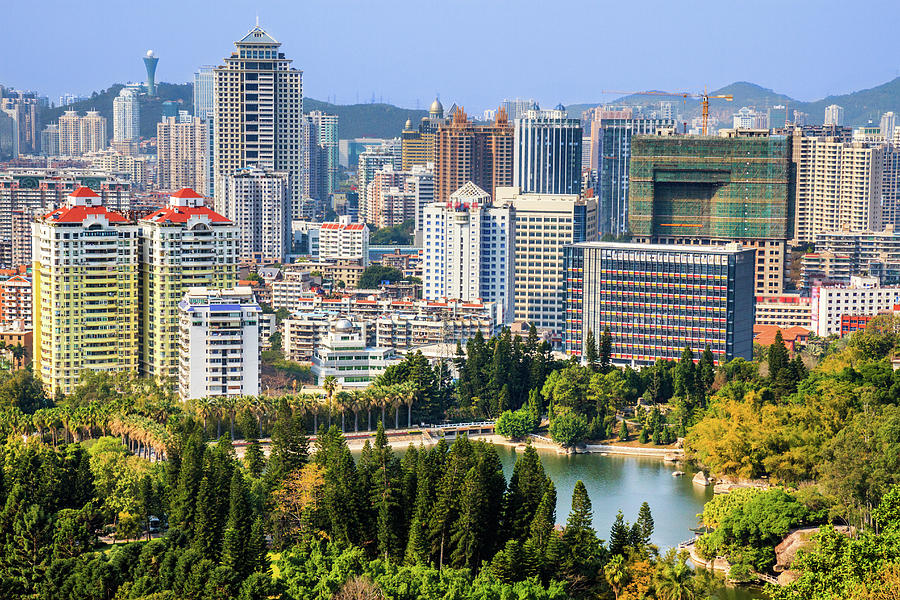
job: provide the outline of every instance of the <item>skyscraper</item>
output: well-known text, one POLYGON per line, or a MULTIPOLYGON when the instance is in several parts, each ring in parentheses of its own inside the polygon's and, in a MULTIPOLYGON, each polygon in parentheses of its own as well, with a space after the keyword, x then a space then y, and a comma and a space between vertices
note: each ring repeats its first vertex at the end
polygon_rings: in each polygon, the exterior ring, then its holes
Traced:
POLYGON ((292 68, 291 63, 279 49, 281 44, 257 25, 235 44, 235 51, 224 60, 225 64, 214 69, 215 87, 214 112, 214 176, 218 193, 218 182, 245 167, 255 166, 289 174, 291 188, 289 192, 301 197, 303 154, 305 150, 301 142, 303 123, 302 71, 292 68))
POLYGON ((361 220, 372 223, 375 216, 369 213, 368 185, 374 180, 376 172, 386 165, 390 165, 397 171, 400 167, 400 157, 393 147, 386 144, 370 148, 359 154, 358 161, 357 175, 359 198, 359 215, 361 220))
POLYGON ((240 260, 261 263, 275 262, 283 263, 289 247, 291 214, 291 177, 289 173, 251 167, 244 167, 229 175, 220 175, 216 183, 215 209, 218 213, 235 223, 239 233, 238 255, 240 260))
POLYGON ((148 50, 143 58, 143 60, 147 72, 146 89, 147 94, 152 97, 157 95, 157 89, 155 79, 155 75, 157 64, 159 59, 154 54, 153 50, 148 50))
POLYGON ((103 150, 107 147, 108 143, 106 118, 101 116, 98 111, 88 111, 85 116, 79 116, 77 111, 66 111, 59 119, 59 155, 76 157, 88 153, 103 150))
POLYGON ((71 392, 83 370, 118 372, 136 371, 138 366, 137 253, 137 227, 120 214, 104 207, 99 196, 89 188, 81 187, 71 193, 63 206, 32 223, 33 250, 34 368, 51 395, 71 392))
POLYGON ((577 194, 525 194, 515 187, 501 187, 496 190, 495 204, 513 207, 514 212, 515 234, 514 267, 514 302, 515 318, 561 333, 563 328, 563 248, 569 244, 595 240, 597 235, 597 201, 593 198, 584 198, 577 194))
POLYGON ((893 142, 897 121, 894 111, 890 111, 882 114, 880 121, 880 131, 885 141, 889 142, 893 142))
POLYGON ((435 201, 447 201, 452 193, 470 182, 493 195, 497 187, 511 185, 513 178, 514 130, 507 118, 505 109, 501 107, 494 123, 481 125, 469 121, 465 112, 460 108, 455 109, 449 124, 440 126, 435 134, 435 201))
POLYGON ((34 92, 13 90, 0 86, 0 111, 12 120, 15 154, 21 155, 36 154, 40 153, 40 134, 42 130, 40 119, 40 112, 41 102, 34 92))
POLYGON ((140 140, 140 102, 137 90, 127 87, 121 90, 119 94, 113 101, 113 142, 136 142, 140 140))
POLYGON ((430 107, 428 117, 423 117, 416 127, 411 119, 407 120, 401 135, 402 155, 402 168, 407 171, 415 165, 424 165, 434 160, 434 144, 435 134, 439 126, 448 124, 449 119, 445 118, 443 104, 436 98, 430 107))
POLYGON ((503 322, 511 322, 513 314, 513 249, 515 244, 514 211, 510 206, 492 206, 490 195, 470 181, 450 196, 449 201, 432 204, 424 208, 423 275, 423 298, 428 299, 457 299, 465 301, 485 300, 495 302, 501 306, 503 322))
POLYGON ((214 110, 215 88, 215 80, 214 73, 215 67, 211 66, 201 66, 194 75, 193 101, 194 115, 195 116, 208 121, 211 117, 214 110))
POLYGON ((842 126, 844 119, 844 110, 841 106, 834 104, 825 107, 824 125, 833 125, 842 126))
POLYGON ((176 117, 169 117, 157 125, 158 187, 164 190, 177 190, 183 188, 190 188, 205 194, 208 188, 207 175, 208 132, 206 124, 198 117, 192 117, 189 122, 177 122, 176 117))
POLYGON ((581 190, 582 130, 580 120, 568 118, 561 105, 554 110, 526 110, 515 122, 514 167, 514 184, 524 193, 557 194, 579 194, 581 190))
POLYGON ((310 111, 309 116, 310 122, 314 126, 317 136, 317 142, 323 153, 323 170, 322 177, 323 187, 320 191, 323 200, 336 189, 337 185, 339 154, 339 141, 338 116, 327 114, 323 111, 310 111))
POLYGON ((41 134, 41 144, 42 154, 45 156, 60 156, 60 132, 58 124, 47 124, 41 134))

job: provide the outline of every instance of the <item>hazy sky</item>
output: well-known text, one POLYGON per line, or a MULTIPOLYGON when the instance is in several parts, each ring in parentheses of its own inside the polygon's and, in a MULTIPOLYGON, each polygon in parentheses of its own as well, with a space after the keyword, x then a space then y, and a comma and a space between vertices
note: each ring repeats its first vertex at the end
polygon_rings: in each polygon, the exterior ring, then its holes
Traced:
POLYGON ((115 82, 144 80, 142 54, 152 48, 160 58, 157 81, 187 82, 200 64, 218 64, 259 15, 261 25, 282 43, 282 49, 304 73, 305 96, 346 104, 375 98, 408 107, 427 106, 436 93, 475 112, 495 105, 505 97, 535 97, 545 106, 610 99, 601 90, 701 90, 745 79, 805 101, 875 86, 900 75, 900 51, 897 44, 900 0, 666 0, 609 2, 598 0, 256 0, 81 0, 22 0, 5 3, 1 18, 6 24, 0 54, 0 84, 41 91, 55 101, 61 92, 87 93, 115 82))

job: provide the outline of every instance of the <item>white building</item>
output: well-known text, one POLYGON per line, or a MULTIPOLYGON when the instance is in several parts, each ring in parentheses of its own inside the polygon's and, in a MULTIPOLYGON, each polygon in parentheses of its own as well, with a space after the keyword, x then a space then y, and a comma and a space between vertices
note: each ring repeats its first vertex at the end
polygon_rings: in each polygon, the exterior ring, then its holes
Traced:
POLYGON ((135 142, 140 140, 140 101, 137 89, 126 87, 121 90, 119 95, 113 101, 113 142, 135 142))
POLYGON ((580 120, 569 118, 563 107, 559 107, 555 110, 527 110, 515 121, 514 156, 514 185, 529 193, 576 194, 581 193, 582 147, 583 131, 580 120))
POLYGON ((316 130, 318 143, 323 153, 323 165, 322 181, 324 189, 320 190, 324 199, 337 188, 338 181, 339 149, 338 116, 329 114, 322 111, 311 111, 308 116, 311 123, 316 130))
POLYGON ((358 201, 360 221, 372 222, 374 215, 369 214, 370 209, 368 195, 369 184, 373 182, 376 173, 386 165, 391 165, 394 170, 401 171, 401 155, 399 151, 399 145, 385 143, 381 145, 368 148, 358 156, 357 176, 359 197, 358 201))
POLYGON ((260 330, 259 319, 262 311, 249 287, 236 287, 223 290, 212 290, 205 288, 190 288, 179 305, 180 332, 179 377, 179 393, 182 400, 221 396, 257 395, 259 391, 260 353, 260 330))
POLYGON ((538 328, 549 328, 561 333, 564 324, 563 247, 569 244, 596 240, 598 228, 598 207, 596 198, 584 198, 576 194, 522 194, 517 187, 497 187, 495 201, 513 207, 515 220, 514 285, 514 318, 535 324, 538 328))
POLYGON ((513 297, 513 250, 515 246, 514 210, 508 206, 492 206, 490 195, 471 181, 451 195, 447 203, 434 203, 424 208, 423 255, 423 298, 434 300, 445 298, 467 301, 484 300, 494 302, 501 306, 503 322, 512 321, 513 297))
POLYGON ((249 167, 238 169, 233 175, 222 175, 217 179, 215 187, 215 210, 236 224, 240 232, 239 256, 241 260, 260 263, 271 262, 284 263, 291 237, 290 173, 249 167))
POLYGON ((380 348, 368 347, 366 343, 366 326, 361 323, 355 324, 347 319, 337 319, 331 323, 326 334, 314 352, 311 369, 320 387, 328 376, 332 376, 344 387, 366 387, 390 365, 398 363, 401 359, 392 348, 380 348))
POLYGON ((838 105, 835 104, 825 107, 824 125, 833 125, 842 126, 844 122, 844 108, 838 105))
POLYGON ((325 260, 333 260, 342 259, 361 260, 364 267, 369 265, 369 230, 366 224, 360 223, 351 223, 349 217, 341 217, 339 222, 330 222, 322 223, 319 229, 318 244, 318 258, 325 260))
POLYGON ((812 311, 810 298, 799 294, 764 294, 756 296, 754 325, 773 325, 784 329, 797 326, 806 328, 810 327, 812 311))
POLYGON ((747 107, 743 107, 733 114, 733 127, 736 129, 768 129, 768 115, 765 113, 761 113, 747 107))
POLYGON ((876 278, 853 276, 850 280, 850 285, 845 287, 817 287, 812 290, 811 330, 818 336, 826 336, 832 334, 840 334, 842 315, 873 316, 880 312, 892 310, 894 305, 900 303, 900 287, 880 287, 876 278))
POLYGON ((66 111, 59 119, 59 147, 58 154, 62 156, 80 156, 87 153, 104 150, 108 146, 107 127, 107 120, 96 111, 88 111, 86 115, 80 116, 77 111, 66 111))
POLYGON ((217 186, 220 179, 231 175, 238 169, 254 165, 289 174, 293 193, 299 197, 301 193, 303 155, 305 151, 301 142, 303 123, 302 71, 290 67, 292 61, 279 52, 280 44, 257 25, 240 40, 235 43, 236 50, 224 60, 225 65, 214 69, 214 178, 217 186))

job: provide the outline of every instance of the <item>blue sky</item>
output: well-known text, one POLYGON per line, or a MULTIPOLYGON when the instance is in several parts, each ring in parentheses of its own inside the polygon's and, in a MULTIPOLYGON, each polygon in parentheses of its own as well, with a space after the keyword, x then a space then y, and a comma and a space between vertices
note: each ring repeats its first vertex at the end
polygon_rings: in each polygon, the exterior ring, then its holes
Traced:
POLYGON ((282 49, 304 73, 305 95, 345 104, 377 98, 407 107, 427 106, 436 93, 475 112, 495 105, 505 97, 534 97, 546 106, 608 99, 600 90, 700 90, 707 84, 711 89, 745 79, 805 101, 874 86, 900 75, 900 51, 896 43, 900 12, 899 0, 821 1, 793 0, 670 0, 666 1, 534 0, 243 0, 81 0, 11 1, 3 8, 4 42, 0 48, 0 84, 41 91, 54 99, 62 92, 86 93, 117 81, 144 80, 141 56, 152 47, 159 57, 158 81, 187 82, 198 65, 218 64, 259 15, 261 25, 282 43, 282 49))

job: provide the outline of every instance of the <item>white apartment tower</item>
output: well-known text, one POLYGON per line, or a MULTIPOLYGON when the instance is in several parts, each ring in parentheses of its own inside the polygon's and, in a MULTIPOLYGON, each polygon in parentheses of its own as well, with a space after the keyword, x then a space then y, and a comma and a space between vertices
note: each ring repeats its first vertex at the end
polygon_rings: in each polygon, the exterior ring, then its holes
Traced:
POLYGON ((514 209, 515 221, 514 282, 514 298, 515 320, 525 320, 539 327, 561 332, 564 325, 564 287, 563 248, 567 245, 596 239, 598 228, 598 207, 596 198, 583 198, 577 194, 525 194, 515 187, 499 187, 496 191, 496 203, 506 203, 514 209))
POLYGON ((104 150, 108 143, 106 118, 102 117, 97 111, 88 111, 85 116, 80 116, 77 111, 66 111, 59 119, 59 156, 79 156, 89 153, 104 150))
POLYGON ((208 188, 207 176, 208 134, 207 124, 198 117, 190 117, 188 121, 180 122, 174 117, 169 117, 157 124, 158 187, 163 190, 177 190, 183 188, 190 188, 205 193, 208 188))
POLYGON ((825 107, 824 125, 831 125, 842 126, 844 122, 844 108, 835 104, 825 107))
POLYGON ((238 287, 222 290, 215 290, 200 287, 189 289, 179 304, 179 357, 178 374, 179 394, 182 400, 212 397, 257 395, 259 391, 260 349, 260 319, 262 311, 249 287, 238 287))
POLYGON ((797 241, 807 243, 814 242, 817 234, 843 230, 852 231, 880 231, 883 227, 882 191, 884 162, 883 147, 858 142, 846 143, 829 138, 805 137, 795 134, 793 145, 793 160, 796 170, 795 234, 797 241))
POLYGON ((140 140, 140 102, 137 90, 130 88, 123 88, 120 93, 113 101, 113 142, 135 142, 140 140))
POLYGON ((451 195, 448 202, 429 204, 424 210, 423 245, 423 297, 430 300, 455 299, 466 301, 486 300, 500 304, 500 320, 511 323, 513 312, 513 249, 515 244, 514 211, 510 206, 492 206, 490 194, 469 182, 451 195))
POLYGON ((338 116, 327 114, 323 111, 311 111, 308 116, 312 125, 316 129, 318 144, 323 153, 323 172, 321 178, 324 189, 319 191, 324 199, 335 190, 337 186, 339 156, 338 121, 338 116))
POLYGON ((365 267, 369 265, 369 230, 366 224, 360 223, 351 223, 349 217, 341 217, 339 222, 330 222, 322 223, 318 231, 318 258, 322 260, 360 260, 365 267))
POLYGON ((301 193, 303 155, 305 151, 301 142, 303 123, 302 71, 290 67, 291 61, 278 51, 281 44, 257 25, 235 44, 236 49, 214 72, 214 180, 234 174, 237 169, 254 166, 290 174, 291 192, 299 197, 301 193))
POLYGON ((289 173, 250 167, 237 169, 232 175, 219 175, 216 185, 215 211, 235 223, 239 232, 239 260, 259 263, 284 262, 291 237, 291 212, 290 193, 291 177, 289 173))

